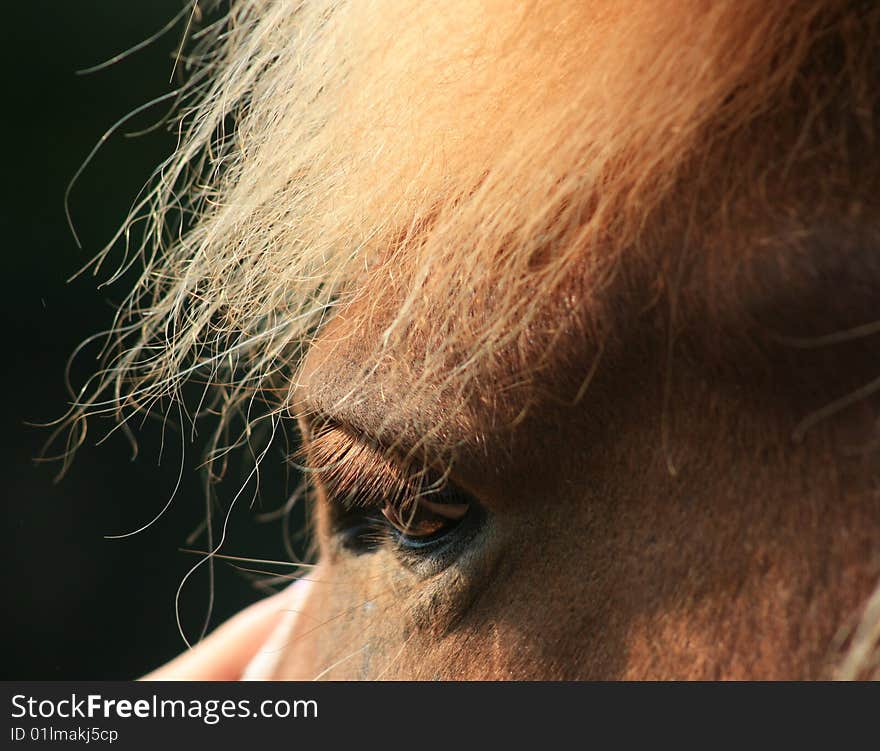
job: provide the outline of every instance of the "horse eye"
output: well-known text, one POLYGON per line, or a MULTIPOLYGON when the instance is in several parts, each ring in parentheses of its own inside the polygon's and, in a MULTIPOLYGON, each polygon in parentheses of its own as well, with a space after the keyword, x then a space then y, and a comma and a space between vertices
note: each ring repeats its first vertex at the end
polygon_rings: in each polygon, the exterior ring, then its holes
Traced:
POLYGON ((390 545, 404 564, 437 571, 450 564, 476 537, 487 515, 477 500, 450 480, 449 470, 441 474, 428 466, 400 463, 376 445, 332 424, 327 424, 311 433, 308 449, 308 458, 328 502, 330 528, 339 546, 356 555, 371 553, 390 545))
POLYGON ((481 505, 469 495, 452 485, 448 484, 438 491, 401 502, 386 499, 377 516, 384 525, 386 540, 390 537, 399 560, 413 570, 425 575, 437 574, 451 564, 470 546, 476 543, 487 516, 481 505))
POLYGON ((436 573, 451 563, 475 537, 486 516, 480 505, 468 495, 453 486, 447 485, 440 491, 410 499, 395 497, 375 500, 367 505, 355 506, 334 503, 333 523, 337 537, 343 547, 356 555, 375 552, 390 542, 402 563, 414 568, 436 573))
POLYGON ((464 502, 444 502, 419 498, 404 508, 388 502, 380 509, 383 516, 402 538, 402 542, 414 541, 422 543, 429 539, 434 539, 452 530, 467 515, 471 504, 464 502))

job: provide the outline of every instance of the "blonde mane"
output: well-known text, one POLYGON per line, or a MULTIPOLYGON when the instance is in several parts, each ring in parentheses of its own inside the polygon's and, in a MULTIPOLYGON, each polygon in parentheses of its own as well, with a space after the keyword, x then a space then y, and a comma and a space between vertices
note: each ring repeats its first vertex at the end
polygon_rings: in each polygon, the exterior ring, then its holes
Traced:
MULTIPOLYGON (((675 12, 658 13, 656 3, 456 2, 435 6, 401 0, 358 2, 244 0, 198 34, 195 50, 182 61, 191 76, 178 104, 179 145, 116 237, 126 246, 120 268, 143 265, 143 274, 118 311, 101 370, 78 392, 70 416, 72 449, 82 442, 89 416, 110 412, 122 421, 179 397, 187 381, 204 386, 191 416, 218 415, 217 451, 247 439, 226 434, 234 416, 248 413, 244 423, 285 413, 297 379, 298 362, 318 330, 342 307, 381 327, 370 363, 405 348, 419 323, 423 360, 406 375, 411 387, 436 387, 441 362, 457 362, 443 384, 465 395, 487 360, 516 343, 539 319, 543 300, 559 291, 573 269, 597 291, 612 278, 622 254, 637 254, 646 220, 667 197, 683 165, 695 163, 788 95, 816 43, 844 32, 853 19, 836 3, 682 2, 675 12), (357 300, 366 276, 383 278, 388 297, 357 300), (145 219, 149 226, 142 245, 129 248, 130 227, 145 219), (443 307, 425 308, 422 291, 427 283, 443 307), (602 30, 584 41, 584 26, 602 30), (478 300, 487 314, 471 315, 478 300)), ((601 339, 605 311, 590 298, 571 301, 587 311, 587 326, 601 339)), ((109 260, 114 241, 96 258, 95 269, 109 260)))

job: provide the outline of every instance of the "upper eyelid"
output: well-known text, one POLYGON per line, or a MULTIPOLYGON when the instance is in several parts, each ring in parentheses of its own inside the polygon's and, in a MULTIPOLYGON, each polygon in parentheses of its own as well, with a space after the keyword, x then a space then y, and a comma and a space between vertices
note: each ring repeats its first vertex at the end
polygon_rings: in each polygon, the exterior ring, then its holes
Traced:
POLYGON ((427 463, 403 462, 367 436, 362 439, 352 436, 350 432, 335 424, 327 423, 316 431, 309 431, 304 449, 308 472, 314 473, 332 498, 349 506, 378 507, 389 502, 405 502, 440 492, 448 483, 447 472, 439 473, 427 463))

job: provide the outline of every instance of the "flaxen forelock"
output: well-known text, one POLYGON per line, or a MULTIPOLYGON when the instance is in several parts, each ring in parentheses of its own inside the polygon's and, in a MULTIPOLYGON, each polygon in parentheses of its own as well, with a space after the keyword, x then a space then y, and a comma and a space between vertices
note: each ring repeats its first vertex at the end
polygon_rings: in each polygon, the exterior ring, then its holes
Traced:
MULTIPOLYGON (((180 392, 186 382, 205 384, 199 401, 188 407, 217 421, 217 451, 247 439, 224 432, 238 415, 251 422, 287 411, 302 355, 318 330, 341 308, 361 317, 364 330, 382 324, 373 355, 364 359, 364 393, 378 362, 398 362, 414 395, 422 388, 451 388, 462 404, 481 369, 540 319, 546 299, 577 270, 598 291, 612 276, 621 258, 637 252, 639 232, 674 184, 681 166, 710 151, 782 99, 809 60, 818 39, 844 35, 855 17, 843 3, 682 2, 674 12, 651 3, 457 3, 434 6, 411 2, 300 2, 249 0, 233 3, 227 18, 208 27, 187 61, 192 81, 179 103, 180 144, 125 227, 147 216, 150 228, 143 245, 125 255, 145 271, 119 311, 103 369, 78 392, 70 417, 73 446, 82 441, 87 417, 106 412, 125 420, 180 392), (369 300, 358 299, 368 280, 385 291, 369 300), (421 351, 415 362, 382 354, 421 351)), ((603 310, 580 299, 590 330, 601 336, 603 310)), ((516 379, 535 364, 523 361, 516 379)))

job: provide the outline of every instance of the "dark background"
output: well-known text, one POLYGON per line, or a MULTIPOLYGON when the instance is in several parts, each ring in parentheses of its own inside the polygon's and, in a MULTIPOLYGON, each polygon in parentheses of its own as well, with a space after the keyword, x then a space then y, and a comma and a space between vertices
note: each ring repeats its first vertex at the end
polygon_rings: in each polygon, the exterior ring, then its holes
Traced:
MULTIPOLYGON (((126 293, 125 283, 98 289, 114 268, 112 261, 96 278, 87 274, 69 283, 65 282, 110 239, 151 170, 173 149, 174 138, 164 126, 146 135, 127 139, 123 133, 151 126, 167 112, 167 103, 148 110, 108 140, 73 190, 69 204, 84 249, 78 249, 64 217, 63 192, 82 161, 111 125, 136 107, 170 90, 173 58, 183 32, 183 22, 154 43, 100 72, 76 76, 76 70, 101 62, 149 37, 182 9, 182 0, 151 0, 147 2, 30 0, 4 5, 2 145, 3 167, 0 223, 5 271, 0 298, 7 356, 3 372, 2 484, 6 510, 3 575, 3 678, 131 678, 160 664, 185 648, 175 621, 174 595, 184 574, 199 559, 180 550, 205 513, 203 481, 195 467, 202 447, 188 446, 182 484, 169 511, 145 532, 119 541, 103 537, 136 529, 153 517, 167 501, 177 480, 180 456, 179 437, 174 434, 159 464, 160 430, 150 422, 140 433, 140 453, 134 462, 127 441, 117 433, 100 446, 94 445, 113 423, 91 425, 88 441, 61 482, 52 482, 60 465, 34 463, 50 432, 27 424, 59 418, 68 402, 63 376, 65 362, 80 341, 110 324, 114 306, 126 293)), ((257 512, 244 505, 232 515, 226 554, 284 560, 281 523, 259 521, 257 512)), ((217 566, 213 625, 261 595, 253 574, 223 562, 217 566)), ((203 566, 181 595, 184 626, 191 639, 197 635, 207 607, 208 584, 203 566)), ((263 489, 263 511, 283 505, 284 490, 280 480, 263 489)), ((78 362, 73 379, 80 383, 89 373, 89 362, 78 362)), ((268 461, 274 467, 283 461, 273 453, 268 461)))

